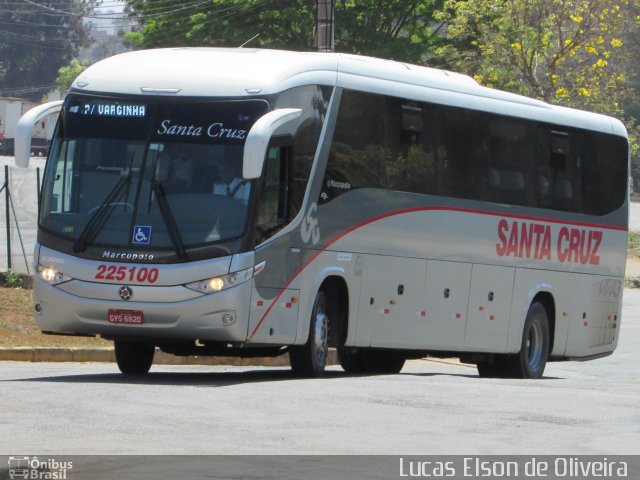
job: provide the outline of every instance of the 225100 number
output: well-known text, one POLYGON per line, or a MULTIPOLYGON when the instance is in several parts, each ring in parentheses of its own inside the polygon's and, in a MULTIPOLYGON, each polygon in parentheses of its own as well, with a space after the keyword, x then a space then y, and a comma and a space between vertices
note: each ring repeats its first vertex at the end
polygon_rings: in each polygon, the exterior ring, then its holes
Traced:
POLYGON ((158 280, 159 272, 157 268, 137 267, 131 267, 121 266, 117 267, 113 265, 99 265, 94 279, 122 281, 128 280, 130 282, 136 281, 140 283, 154 283, 158 280))

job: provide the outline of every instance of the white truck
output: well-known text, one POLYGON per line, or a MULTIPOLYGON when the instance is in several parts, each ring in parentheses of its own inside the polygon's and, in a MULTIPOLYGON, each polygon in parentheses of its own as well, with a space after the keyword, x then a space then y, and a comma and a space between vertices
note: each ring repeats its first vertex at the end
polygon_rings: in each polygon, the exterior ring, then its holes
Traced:
MULTIPOLYGON (((38 105, 38 103, 23 99, 10 97, 0 97, 0 155, 5 155, 12 156, 14 153, 14 142, 16 126, 21 116, 29 110, 38 105)), ((47 134, 50 130, 45 119, 34 127, 31 149, 32 156, 46 156, 48 149, 51 134, 47 134)))

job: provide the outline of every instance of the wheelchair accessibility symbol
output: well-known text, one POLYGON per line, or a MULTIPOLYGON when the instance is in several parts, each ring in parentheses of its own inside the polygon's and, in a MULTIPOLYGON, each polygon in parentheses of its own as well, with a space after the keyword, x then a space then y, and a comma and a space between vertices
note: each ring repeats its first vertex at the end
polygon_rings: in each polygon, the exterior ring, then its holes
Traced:
POLYGON ((149 245, 150 243, 152 226, 144 226, 136 225, 134 228, 133 238, 132 243, 136 244, 149 245))

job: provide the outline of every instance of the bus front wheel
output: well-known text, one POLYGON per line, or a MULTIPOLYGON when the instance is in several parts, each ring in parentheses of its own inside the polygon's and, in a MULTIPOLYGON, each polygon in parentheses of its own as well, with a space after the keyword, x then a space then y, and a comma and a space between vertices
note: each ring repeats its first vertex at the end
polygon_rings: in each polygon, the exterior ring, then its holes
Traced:
POLYGON ((308 340, 304 345, 300 345, 292 346, 289 352, 291 367, 294 373, 299 376, 308 377, 316 377, 322 374, 325 370, 328 354, 329 327, 330 321, 327 295, 321 290, 316 296, 312 312, 308 340))
POLYGON ((116 362, 120 371, 124 374, 145 374, 149 372, 152 364, 155 350, 155 346, 140 342, 131 342, 114 340, 116 362))

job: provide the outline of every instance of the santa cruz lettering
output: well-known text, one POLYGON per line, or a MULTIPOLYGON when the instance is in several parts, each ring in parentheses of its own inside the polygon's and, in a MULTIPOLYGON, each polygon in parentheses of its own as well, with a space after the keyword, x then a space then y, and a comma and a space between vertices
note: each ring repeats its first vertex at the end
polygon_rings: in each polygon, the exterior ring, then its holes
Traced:
POLYGON ((597 253, 601 243, 603 234, 599 231, 563 227, 560 231, 558 239, 558 258, 562 263, 567 262, 585 264, 599 265, 600 259, 597 253))
POLYGON ((170 119, 166 119, 161 122, 160 128, 156 131, 158 135, 194 137, 201 137, 203 134, 211 138, 230 139, 245 140, 247 131, 246 130, 229 128, 225 127, 223 123, 219 122, 212 123, 207 127, 192 125, 186 125, 172 124, 170 119))
POLYGON ((509 221, 505 219, 501 219, 498 224, 497 232, 499 243, 496 244, 496 252, 498 256, 553 261, 554 246, 557 260, 562 263, 572 263, 586 265, 599 265, 601 260, 598 251, 603 239, 603 232, 596 230, 574 227, 562 226, 556 238, 552 235, 551 226, 539 223, 516 221, 509 221))

